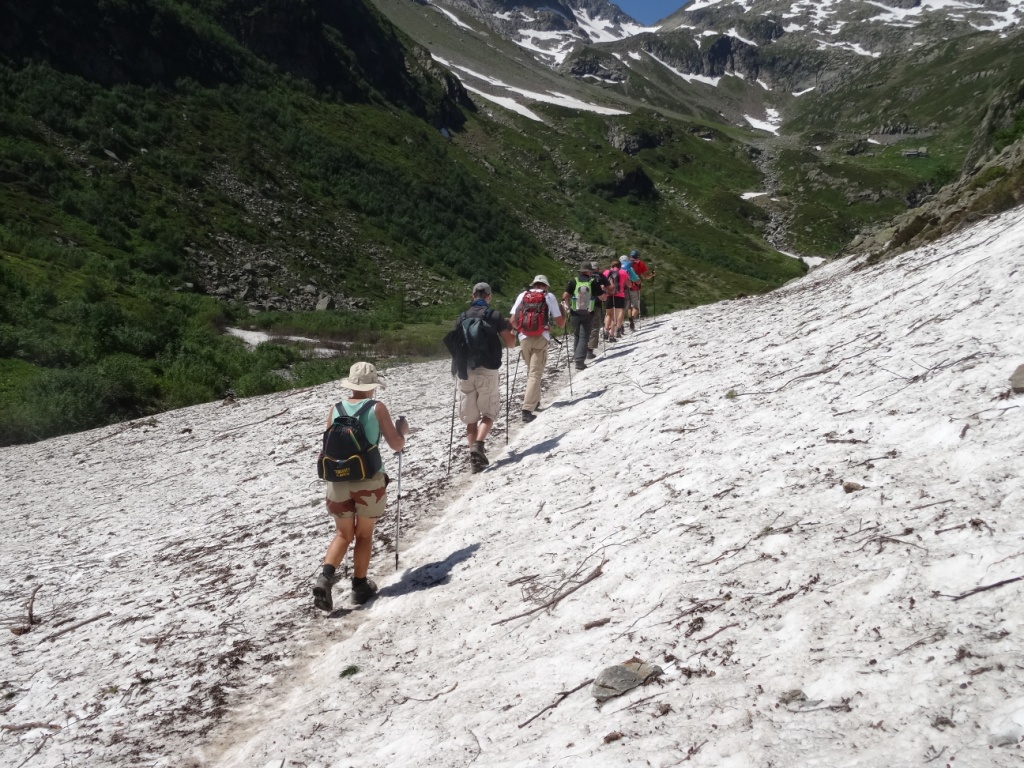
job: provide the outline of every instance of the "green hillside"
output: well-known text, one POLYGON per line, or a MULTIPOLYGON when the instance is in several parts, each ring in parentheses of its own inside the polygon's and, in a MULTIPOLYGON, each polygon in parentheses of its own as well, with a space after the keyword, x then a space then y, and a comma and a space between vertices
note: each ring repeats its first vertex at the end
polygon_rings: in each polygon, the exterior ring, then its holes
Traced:
POLYGON ((538 270, 560 282, 583 255, 602 256, 637 247, 658 267, 658 312, 771 288, 804 272, 803 263, 778 254, 761 242, 764 214, 738 197, 760 181, 745 142, 700 123, 669 122, 650 111, 612 119, 553 107, 544 108, 545 123, 477 113, 455 80, 360 0, 194 0, 58 0, 45 9, 28 0, 2 3, 11 30, 0 46, 0 444, 28 441, 236 394, 251 395, 338 378, 354 356, 413 358, 440 354, 439 338, 475 280, 490 280, 505 302, 538 270), (222 330, 230 324, 304 336, 345 349, 343 357, 318 361, 300 344, 267 344, 252 352, 222 330), (613 135, 643 136, 643 148, 630 153, 614 148, 613 135), (322 295, 333 297, 336 309, 314 310, 322 295))

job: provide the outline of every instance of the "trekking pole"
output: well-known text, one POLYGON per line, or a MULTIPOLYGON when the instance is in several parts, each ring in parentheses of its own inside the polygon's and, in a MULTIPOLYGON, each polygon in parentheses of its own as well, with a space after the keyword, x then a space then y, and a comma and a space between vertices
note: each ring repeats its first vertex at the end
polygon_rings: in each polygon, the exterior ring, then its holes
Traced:
POLYGON ((519 367, 520 362, 522 358, 521 353, 517 355, 517 362, 512 380, 511 393, 508 400, 507 413, 510 408, 511 396, 514 396, 515 392, 515 388, 517 380, 519 367))
POLYGON ((446 475, 450 473, 452 459, 454 435, 454 427, 456 403, 458 387, 458 378, 455 376, 455 386, 453 392, 453 403, 451 420, 450 437, 448 463, 446 473, 446 475))
POLYGON ((508 447, 509 441, 509 348, 505 346, 505 446, 508 447))
POLYGON ((398 451, 397 499, 395 529, 395 569, 398 570, 399 566, 399 547, 400 525, 401 480, 402 468, 402 458, 404 451, 398 451))
POLYGON ((570 395, 571 399, 573 397, 572 382, 572 362, 568 342, 566 345, 566 354, 568 377, 569 381, 570 395))

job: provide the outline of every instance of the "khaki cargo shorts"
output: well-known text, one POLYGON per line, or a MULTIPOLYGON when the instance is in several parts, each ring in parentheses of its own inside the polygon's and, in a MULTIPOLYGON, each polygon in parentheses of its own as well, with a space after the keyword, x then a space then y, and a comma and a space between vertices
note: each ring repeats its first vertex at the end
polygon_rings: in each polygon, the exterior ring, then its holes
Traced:
POLYGON ((640 299, 640 290, 627 289, 626 294, 626 305, 631 308, 639 309, 640 305, 639 303, 640 299))
POLYGON ((501 407, 501 398, 499 388, 499 371, 482 368, 468 370, 468 379, 464 381, 459 380, 460 402, 459 414, 461 421, 465 424, 476 424, 483 416, 497 421, 501 407))
POLYGON ((357 515, 363 518, 378 518, 384 514, 386 507, 386 474, 381 470, 371 478, 359 481, 343 482, 328 482, 326 497, 328 501, 339 502, 353 501, 354 511, 338 514, 329 511, 332 517, 343 519, 350 519, 357 515))

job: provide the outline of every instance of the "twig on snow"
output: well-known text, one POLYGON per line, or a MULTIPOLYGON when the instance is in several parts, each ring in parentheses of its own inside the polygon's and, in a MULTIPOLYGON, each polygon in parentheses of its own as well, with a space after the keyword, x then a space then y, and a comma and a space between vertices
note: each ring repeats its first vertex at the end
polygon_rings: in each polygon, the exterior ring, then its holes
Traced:
POLYGON ((910 511, 918 510, 941 504, 951 503, 955 501, 955 499, 946 499, 948 500, 938 501, 918 506, 912 507, 910 511))
MULTIPOLYGON (((1020 407, 1019 405, 1015 405, 1000 409, 996 408, 984 409, 984 410, 976 412, 964 417, 960 417, 963 419, 969 419, 979 415, 985 413, 993 411, 1000 411, 1000 416, 1007 411, 1013 409, 1020 407)), ((961 420, 959 418, 954 420, 961 420)))
POLYGON ((521 729, 539 717, 547 711, 555 708, 570 695, 575 692, 594 682, 594 678, 590 678, 569 691, 563 691, 557 694, 559 698, 554 702, 545 707, 532 717, 517 726, 521 729))
POLYGON ((601 563, 586 577, 579 583, 561 593, 557 593, 554 597, 542 604, 528 611, 493 622, 492 625, 501 625, 519 618, 525 617, 546 609, 553 607, 559 602, 573 593, 588 583, 594 580, 602 574, 603 565, 607 563, 607 559, 603 559, 601 563))
POLYGON ((954 601, 958 601, 975 594, 987 591, 1018 582, 1024 581, 1024 575, 1015 577, 999 581, 992 584, 976 587, 972 589, 955 596, 947 595, 940 595, 938 596, 949 597, 954 601))
POLYGON ((627 497, 632 497, 649 487, 658 483, 672 476, 680 474, 689 468, 685 466, 677 470, 668 473, 646 483, 638 489, 631 490, 627 495, 627 497))
POLYGON ((727 629, 732 627, 739 626, 739 622, 735 622, 723 626, 714 632, 702 638, 698 638, 696 642, 699 643, 705 642, 709 640, 721 632, 727 629))
POLYGON ((675 765, 690 761, 692 757, 699 753, 703 746, 707 744, 709 740, 705 740, 699 744, 692 745, 688 748, 686 757, 685 757, 678 763, 675 765))
POLYGON ((73 625, 49 636, 43 639, 46 641, 52 641, 61 636, 77 629, 81 627, 112 615, 111 611, 108 611, 73 625))
POLYGON ((37 729, 40 728, 58 731, 62 729, 62 726, 53 723, 35 722, 30 722, 19 724, 10 724, 0 725, 0 730, 12 732, 37 729))
POLYGON ((931 635, 918 640, 896 653, 896 656, 902 655, 903 653, 930 642, 934 642, 943 639, 946 635, 946 631, 942 629, 939 629, 931 635))
POLYGON ((39 584, 32 590, 27 607, 27 626, 29 630, 35 623, 33 612, 34 601, 37 593, 43 585, 39 584))
POLYGON ((440 692, 431 697, 425 699, 421 699, 413 697, 406 697, 402 703, 407 701, 428 702, 435 701, 441 696, 452 692, 458 687, 458 681, 456 681, 450 689, 440 692))
MULTIPOLYGON (((290 408, 285 408, 284 410, 254 422, 240 425, 223 430, 222 430, 217 434, 221 436, 224 436, 230 433, 272 420, 289 412, 290 408)), ((213 439, 222 439, 220 437, 213 439)))

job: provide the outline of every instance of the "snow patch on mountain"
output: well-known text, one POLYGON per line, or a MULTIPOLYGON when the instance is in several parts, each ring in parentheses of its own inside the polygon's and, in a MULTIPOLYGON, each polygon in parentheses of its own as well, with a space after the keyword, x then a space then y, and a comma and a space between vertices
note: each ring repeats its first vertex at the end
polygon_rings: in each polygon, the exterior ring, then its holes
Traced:
POLYGON ((721 79, 720 77, 711 77, 686 73, 679 70, 669 64, 648 51, 644 51, 649 57, 682 79, 689 83, 697 82, 717 87, 721 79))
POLYGON ((434 3, 429 3, 431 7, 445 16, 454 24, 459 27, 469 31, 475 31, 472 27, 465 23, 460 18, 450 11, 434 3))
POLYGON ((569 95, 552 91, 544 92, 533 91, 513 86, 499 79, 475 71, 469 68, 455 64, 436 55, 432 55, 433 59, 451 70, 463 83, 467 90, 536 121, 543 122, 542 118, 518 102, 511 96, 505 96, 466 85, 464 77, 460 77, 459 73, 470 76, 492 87, 507 91, 532 101, 546 103, 567 108, 607 115, 619 115, 630 114, 626 111, 600 106, 586 102, 569 95))

